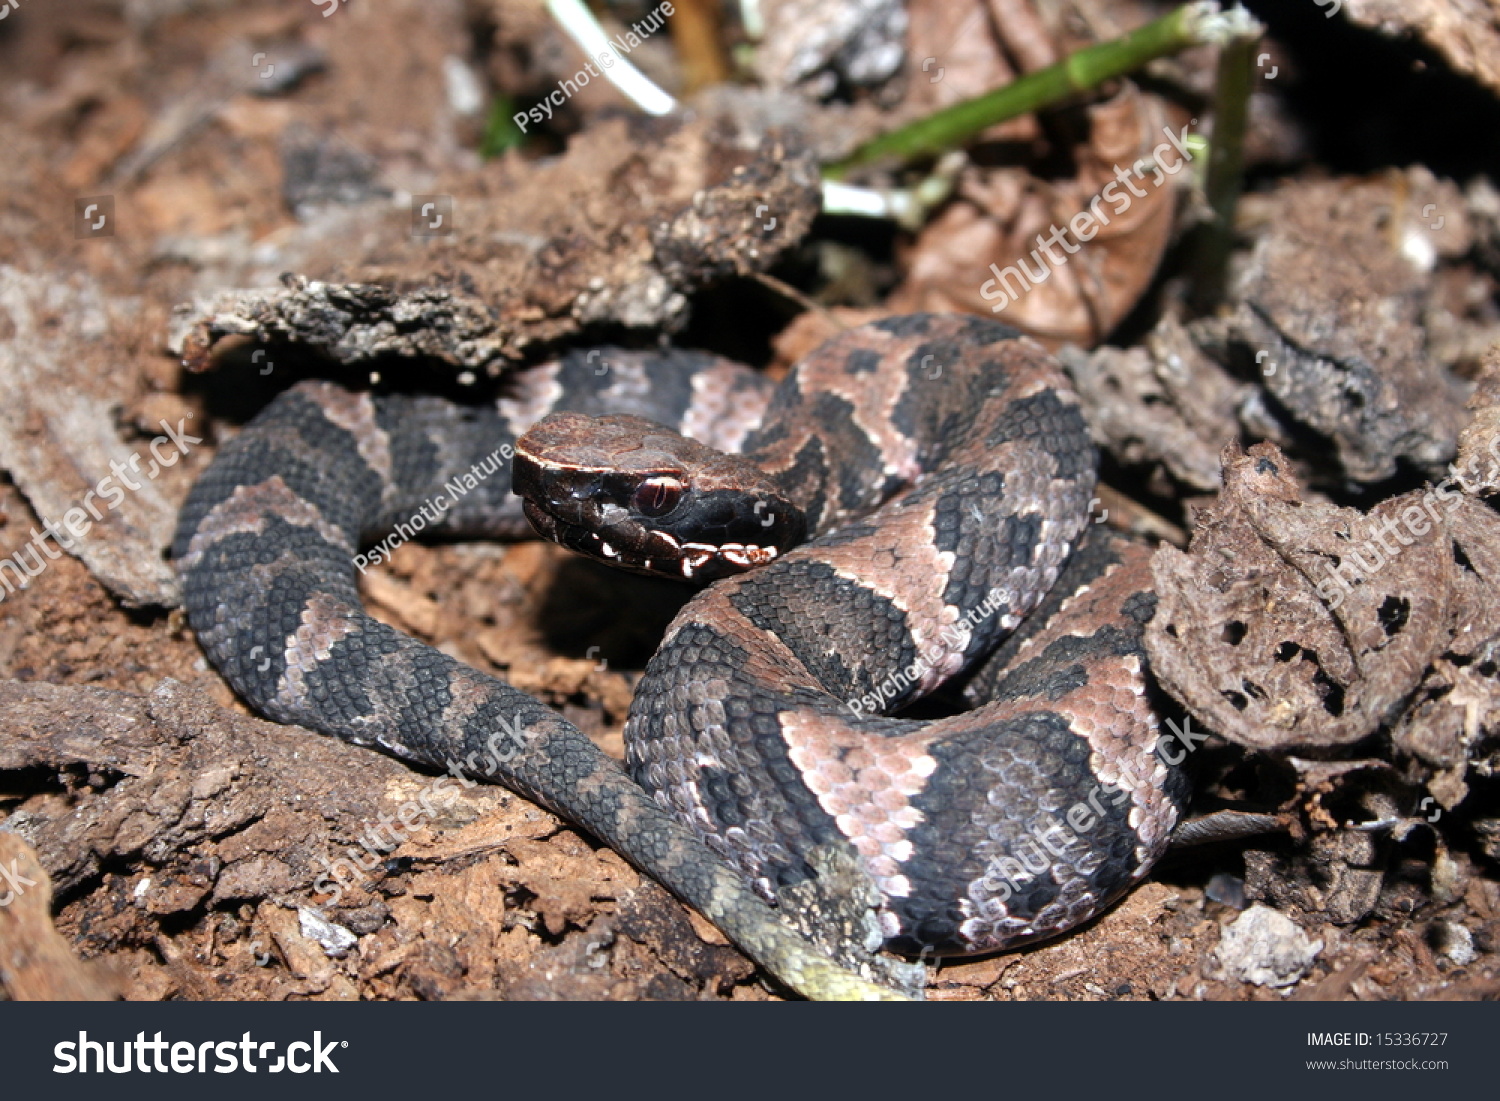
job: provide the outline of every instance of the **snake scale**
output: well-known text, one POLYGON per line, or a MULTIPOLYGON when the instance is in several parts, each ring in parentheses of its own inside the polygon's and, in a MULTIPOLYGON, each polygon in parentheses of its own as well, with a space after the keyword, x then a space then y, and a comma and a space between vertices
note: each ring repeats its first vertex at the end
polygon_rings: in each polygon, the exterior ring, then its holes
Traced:
POLYGON ((810 997, 878 997, 913 988, 912 969, 870 963, 881 945, 915 956, 979 953, 1061 933, 1094 915, 1145 874, 1165 848, 1183 799, 1183 777, 1163 760, 1143 676, 1142 628, 1154 608, 1143 549, 1088 524, 1097 458, 1075 395, 1055 361, 1035 342, 987 319, 915 313, 845 331, 800 363, 779 386, 715 357, 687 352, 578 352, 514 375, 506 398, 471 406, 432 396, 362 393, 314 380, 286 389, 220 451, 188 496, 174 546, 190 621, 213 664, 260 713, 442 769, 452 764, 526 794, 583 827, 698 909, 782 981, 810 997), (567 545, 624 566, 714 581, 683 608, 647 667, 629 713, 625 769, 543 703, 367 616, 357 595, 355 555, 389 532, 518 538, 530 529, 513 487, 510 457, 533 524, 567 545), (914 718, 908 706, 948 682, 961 685, 969 709, 914 718), (634 419, 578 420, 607 412, 634 414, 754 463, 760 475, 634 419), (674 528, 678 514, 696 510, 715 538, 674 528))

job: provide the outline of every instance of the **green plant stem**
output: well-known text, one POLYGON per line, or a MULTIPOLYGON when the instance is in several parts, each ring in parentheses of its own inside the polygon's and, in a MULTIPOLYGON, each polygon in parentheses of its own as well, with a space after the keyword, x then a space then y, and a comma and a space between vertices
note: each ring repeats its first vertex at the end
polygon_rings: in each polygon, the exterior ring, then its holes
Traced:
POLYGON ((937 154, 958 145, 995 124, 1056 103, 1133 70, 1150 61, 1199 44, 1236 41, 1243 36, 1245 23, 1255 24, 1240 7, 1223 14, 1217 2, 1189 3, 1119 38, 1080 50, 1055 64, 1021 78, 1004 87, 954 105, 865 143, 844 159, 824 167, 824 178, 838 180, 855 168, 887 156, 905 160, 937 154))
POLYGON ((1221 300, 1226 287, 1228 260, 1232 248, 1235 211, 1243 186, 1244 140, 1248 122, 1248 109, 1254 75, 1253 58, 1256 40, 1237 40, 1225 45, 1219 57, 1213 116, 1214 124, 1204 183, 1204 197, 1213 217, 1200 228, 1192 263, 1193 301, 1200 310, 1209 310, 1221 300))
POLYGON ((480 155, 487 160, 500 156, 507 150, 524 144, 525 136, 512 117, 515 106, 514 100, 506 93, 498 93, 490 111, 480 145, 480 155))

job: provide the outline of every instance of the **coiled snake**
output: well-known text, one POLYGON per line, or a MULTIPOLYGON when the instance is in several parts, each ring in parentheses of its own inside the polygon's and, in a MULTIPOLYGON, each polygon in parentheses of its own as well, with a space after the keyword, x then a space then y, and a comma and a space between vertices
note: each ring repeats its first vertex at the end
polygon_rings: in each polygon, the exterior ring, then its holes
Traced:
POLYGON ((762 376, 710 357, 683 353, 582 352, 515 376, 513 395, 487 407, 431 397, 358 393, 312 381, 287 389, 218 454, 185 503, 174 547, 190 620, 213 664, 259 712, 443 769, 452 763, 528 795, 581 825, 686 900, 782 980, 811 997, 873 997, 912 986, 912 970, 875 962, 879 944, 915 955, 983 952, 1062 932, 1097 913, 1152 866, 1177 820, 1182 780, 1155 752, 1158 730, 1143 688, 1141 630, 1154 605, 1140 548, 1100 535, 1084 540, 1097 460, 1075 397, 1056 363, 1035 343, 987 319, 909 314, 843 333, 800 364, 772 394, 762 376), (716 581, 682 609, 647 668, 627 721, 628 773, 544 704, 368 617, 356 593, 355 555, 387 532, 523 537, 528 529, 512 487, 510 456, 533 523, 567 545, 629 568, 716 581), (956 677, 974 709, 926 719, 890 715, 956 677), (612 409, 675 427, 709 446, 744 453, 761 474, 633 419, 579 420, 612 409), (788 551, 804 525, 812 541, 788 551))

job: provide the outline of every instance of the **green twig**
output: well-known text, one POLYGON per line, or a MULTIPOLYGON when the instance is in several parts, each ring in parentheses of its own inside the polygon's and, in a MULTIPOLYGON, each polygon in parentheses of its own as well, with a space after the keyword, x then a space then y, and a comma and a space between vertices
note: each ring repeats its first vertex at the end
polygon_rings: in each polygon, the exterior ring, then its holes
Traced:
POLYGON ((853 169, 887 156, 905 160, 938 154, 956 146, 997 123, 1046 107, 1132 71, 1152 60, 1200 44, 1221 44, 1242 39, 1251 25, 1259 34, 1259 26, 1240 6, 1223 13, 1216 1, 1186 4, 1163 17, 1121 37, 1080 50, 1061 61, 984 95, 950 106, 930 116, 869 141, 842 160, 825 167, 824 177, 836 181, 853 169))
POLYGON ((1248 108, 1254 74, 1253 59, 1256 42, 1254 38, 1228 43, 1220 53, 1214 103, 1214 123, 1203 193, 1212 217, 1200 229, 1192 263, 1193 300, 1200 310, 1210 309, 1221 300, 1226 286, 1228 261, 1232 246, 1235 210, 1243 185, 1244 139, 1248 121, 1248 108))

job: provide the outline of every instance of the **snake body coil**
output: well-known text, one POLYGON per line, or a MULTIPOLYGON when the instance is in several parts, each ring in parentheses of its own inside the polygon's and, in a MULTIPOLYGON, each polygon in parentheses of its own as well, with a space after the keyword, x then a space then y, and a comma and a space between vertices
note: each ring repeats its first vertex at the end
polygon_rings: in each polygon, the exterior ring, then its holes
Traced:
POLYGON ((610 352, 602 375, 581 353, 517 376, 517 396, 483 408, 433 398, 356 394, 326 383, 301 383, 280 396, 218 455, 185 504, 175 545, 190 620, 212 662, 261 713, 442 768, 452 763, 521 791, 581 824, 704 913, 784 981, 813 996, 875 996, 894 979, 869 965, 878 942, 918 954, 984 951, 1060 932, 1093 915, 1151 867, 1176 822, 1181 779, 1156 755, 1157 729, 1143 689, 1140 633, 1153 608, 1140 548, 1100 536, 1075 555, 1093 493, 1095 454, 1068 382, 1043 349, 1001 325, 962 316, 908 315, 847 332, 803 362, 769 399, 761 377, 704 356, 610 352), (646 671, 626 726, 630 776, 542 703, 368 617, 357 598, 354 559, 363 545, 402 524, 445 535, 523 536, 528 529, 510 483, 516 437, 551 412, 634 412, 725 450, 744 450, 805 514, 814 540, 784 555, 754 549, 764 568, 713 584, 681 611, 646 671), (914 720, 889 714, 959 676, 975 709, 947 717, 914 720))

